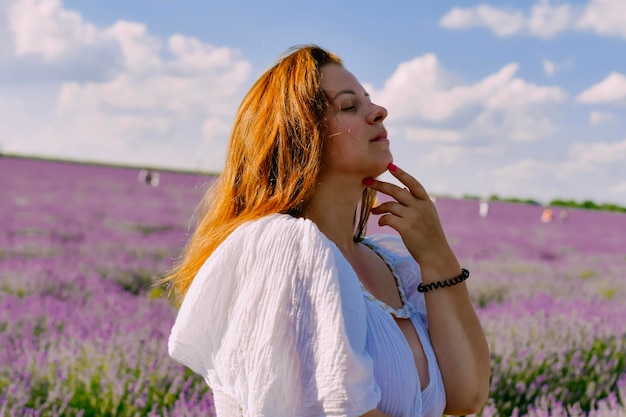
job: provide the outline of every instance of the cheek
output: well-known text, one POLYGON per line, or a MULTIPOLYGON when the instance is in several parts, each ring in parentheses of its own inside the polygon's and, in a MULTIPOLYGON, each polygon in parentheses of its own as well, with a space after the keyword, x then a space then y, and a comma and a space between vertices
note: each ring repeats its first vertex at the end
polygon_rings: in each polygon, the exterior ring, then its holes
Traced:
POLYGON ((328 167, 333 167, 345 163, 346 158, 349 157, 349 151, 345 145, 345 137, 342 135, 337 135, 326 140, 323 152, 323 164, 328 167))
POLYGON ((331 119, 328 124, 328 128, 329 136, 335 137, 346 136, 351 136, 353 131, 351 124, 339 115, 331 119))

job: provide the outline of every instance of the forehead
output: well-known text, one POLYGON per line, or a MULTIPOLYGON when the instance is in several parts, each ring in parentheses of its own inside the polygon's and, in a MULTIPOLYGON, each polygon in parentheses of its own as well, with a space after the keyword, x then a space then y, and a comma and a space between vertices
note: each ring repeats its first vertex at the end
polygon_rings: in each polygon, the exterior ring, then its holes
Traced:
POLYGON ((354 75, 343 67, 335 64, 328 64, 321 68, 321 72, 322 76, 321 81, 321 85, 322 89, 328 92, 338 92, 344 90, 352 90, 355 92, 363 91, 363 88, 354 75))

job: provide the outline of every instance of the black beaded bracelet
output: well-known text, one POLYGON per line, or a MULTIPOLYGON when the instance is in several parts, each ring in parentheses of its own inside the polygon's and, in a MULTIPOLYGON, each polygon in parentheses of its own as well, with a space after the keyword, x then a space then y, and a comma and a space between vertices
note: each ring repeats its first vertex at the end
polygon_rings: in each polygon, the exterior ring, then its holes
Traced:
POLYGON ((417 288, 418 292, 423 293, 434 290, 440 288, 450 287, 457 284, 462 282, 469 278, 470 274, 468 270, 462 267, 462 271, 460 275, 445 281, 439 281, 432 283, 426 284, 420 283, 417 288))

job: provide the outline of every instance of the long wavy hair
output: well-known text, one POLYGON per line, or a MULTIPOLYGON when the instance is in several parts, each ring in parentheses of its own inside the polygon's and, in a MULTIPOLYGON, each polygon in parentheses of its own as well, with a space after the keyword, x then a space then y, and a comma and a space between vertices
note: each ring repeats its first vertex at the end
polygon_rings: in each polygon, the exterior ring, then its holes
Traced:
MULTIPOLYGON (((315 45, 293 47, 256 81, 243 100, 236 115, 230 139, 224 171, 206 192, 198 208, 196 227, 174 269, 162 281, 170 285, 178 297, 182 299, 196 274, 204 262, 232 231, 245 222, 278 212, 300 218, 314 192, 322 163, 322 153, 326 136, 326 115, 331 103, 321 87, 321 68, 328 64, 344 65, 338 56, 315 45)), ((370 210, 375 200, 375 191, 366 187, 355 215, 355 242, 363 239, 370 210)))

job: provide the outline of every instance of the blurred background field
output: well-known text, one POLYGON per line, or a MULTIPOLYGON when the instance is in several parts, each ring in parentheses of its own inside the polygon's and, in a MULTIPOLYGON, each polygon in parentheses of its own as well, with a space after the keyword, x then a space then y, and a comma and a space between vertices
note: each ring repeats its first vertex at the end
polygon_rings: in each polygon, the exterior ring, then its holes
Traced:
MULTIPOLYGON (((0 159, 0 416, 202 416, 213 415, 211 395, 204 381, 167 357, 166 341, 177 311, 154 281, 169 269, 189 234, 194 208, 212 177, 191 173, 157 171, 149 178, 138 168, 100 166, 6 157, 0 159)), ((473 272, 468 284, 491 345, 493 363, 491 397, 481 416, 510 416, 626 416, 626 213, 574 209, 553 208, 551 222, 543 222, 544 206, 491 201, 487 216, 479 216, 479 201, 438 197, 436 201, 446 232, 462 264, 473 272)), ((377 227, 373 218, 369 233, 392 232, 377 227)))

